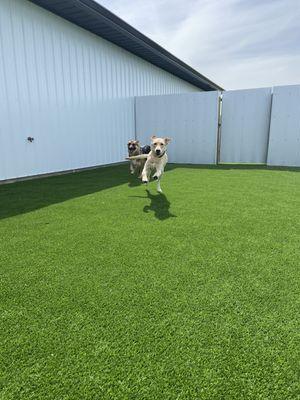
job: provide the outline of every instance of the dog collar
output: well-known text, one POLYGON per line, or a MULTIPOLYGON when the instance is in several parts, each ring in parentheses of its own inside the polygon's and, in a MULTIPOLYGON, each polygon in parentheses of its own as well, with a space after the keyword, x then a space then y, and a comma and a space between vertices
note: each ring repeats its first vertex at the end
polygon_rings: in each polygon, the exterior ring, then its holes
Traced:
POLYGON ((165 155, 166 151, 164 153, 156 157, 161 158, 165 155))

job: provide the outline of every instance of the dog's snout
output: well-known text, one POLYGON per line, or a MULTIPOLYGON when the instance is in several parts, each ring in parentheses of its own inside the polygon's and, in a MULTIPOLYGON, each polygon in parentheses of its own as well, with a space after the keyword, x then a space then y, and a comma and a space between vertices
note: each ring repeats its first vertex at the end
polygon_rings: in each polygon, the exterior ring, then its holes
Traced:
POLYGON ((160 155, 161 151, 160 149, 156 149, 155 151, 157 155, 160 155))

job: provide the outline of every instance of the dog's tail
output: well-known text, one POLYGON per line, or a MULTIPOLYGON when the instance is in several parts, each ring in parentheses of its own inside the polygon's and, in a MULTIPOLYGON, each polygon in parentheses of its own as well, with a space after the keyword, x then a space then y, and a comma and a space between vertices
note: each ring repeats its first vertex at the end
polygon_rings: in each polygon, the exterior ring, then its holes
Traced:
POLYGON ((126 157, 127 160, 131 160, 146 159, 148 156, 148 154, 140 154, 142 155, 132 156, 126 157))

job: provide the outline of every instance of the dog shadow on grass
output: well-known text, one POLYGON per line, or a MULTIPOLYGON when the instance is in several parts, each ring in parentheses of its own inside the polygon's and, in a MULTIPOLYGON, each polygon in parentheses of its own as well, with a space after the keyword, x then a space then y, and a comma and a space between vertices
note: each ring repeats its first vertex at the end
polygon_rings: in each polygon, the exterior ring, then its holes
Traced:
POLYGON ((136 187, 141 185, 142 184, 140 179, 136 176, 134 175, 130 175, 129 181, 128 184, 129 187, 136 187))
POLYGON ((155 217, 156 218, 160 220, 165 220, 172 217, 176 217, 176 215, 175 215, 170 212, 170 208, 171 204, 167 198, 163 193, 159 193, 155 195, 153 194, 147 189, 146 191, 147 195, 147 197, 141 196, 131 196, 133 197, 137 197, 141 198, 150 199, 150 204, 144 206, 143 211, 144 212, 146 213, 153 212, 155 217))

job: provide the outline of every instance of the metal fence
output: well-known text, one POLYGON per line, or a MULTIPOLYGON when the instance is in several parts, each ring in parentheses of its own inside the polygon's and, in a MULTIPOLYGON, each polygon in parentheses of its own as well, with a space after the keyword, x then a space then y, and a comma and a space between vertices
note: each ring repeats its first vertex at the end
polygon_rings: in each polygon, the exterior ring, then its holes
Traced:
POLYGON ((296 166, 300 166, 300 85, 290 86, 275 87, 273 92, 272 111, 271 116, 270 131, 269 148, 267 160, 268 165, 296 166))
POLYGON ((136 128, 138 137, 141 142, 146 143, 151 135, 162 136, 168 136, 173 139, 168 151, 170 162, 185 163, 212 164, 216 163, 217 145, 218 115, 218 103, 219 93, 214 91, 212 92, 204 92, 192 94, 169 95, 140 97, 136 98, 136 128))
POLYGON ((224 163, 257 163, 281 166, 300 166, 300 85, 269 88, 265 88, 229 91, 223 93, 215 92, 190 93, 182 95, 136 97, 136 125, 138 138, 144 143, 148 142, 151 134, 171 136, 173 140, 169 149, 170 161, 176 163, 212 164, 217 162, 224 163))
POLYGON ((87 105, 76 110, 64 106, 58 113, 50 108, 40 111, 38 119, 26 120, 26 115, 18 115, 12 127, 9 118, 3 118, 1 122, 5 135, 0 135, 0 146, 3 151, 0 160, 0 180, 82 168, 124 161, 126 154, 126 144, 129 138, 137 137, 143 144, 149 143, 150 135, 169 136, 173 139, 169 149, 170 162, 177 163, 208 164, 223 163, 260 163, 279 166, 300 166, 300 85, 270 88, 220 92, 204 92, 140 97, 102 101, 96 105, 87 105), (17 132, 22 132, 25 137, 28 126, 37 137, 35 144, 18 139, 17 132))
POLYGON ((265 163, 267 156, 271 106, 271 88, 262 89, 230 91, 224 93, 222 97, 221 139, 220 148, 220 162, 251 163, 265 163))
POLYGON ((134 112, 134 98, 124 99, 107 100, 99 104, 76 108, 68 107, 62 108, 59 112, 54 108, 49 107, 38 114, 36 119, 28 117, 16 116, 13 126, 9 118, 3 118, 0 123, 3 128, 0 133, 0 146, 1 150, 0 165, 0 181, 4 180, 77 169, 119 162, 126 157, 126 143, 129 137, 134 136, 135 129, 134 112), (25 139, 32 136, 33 142, 25 139))

